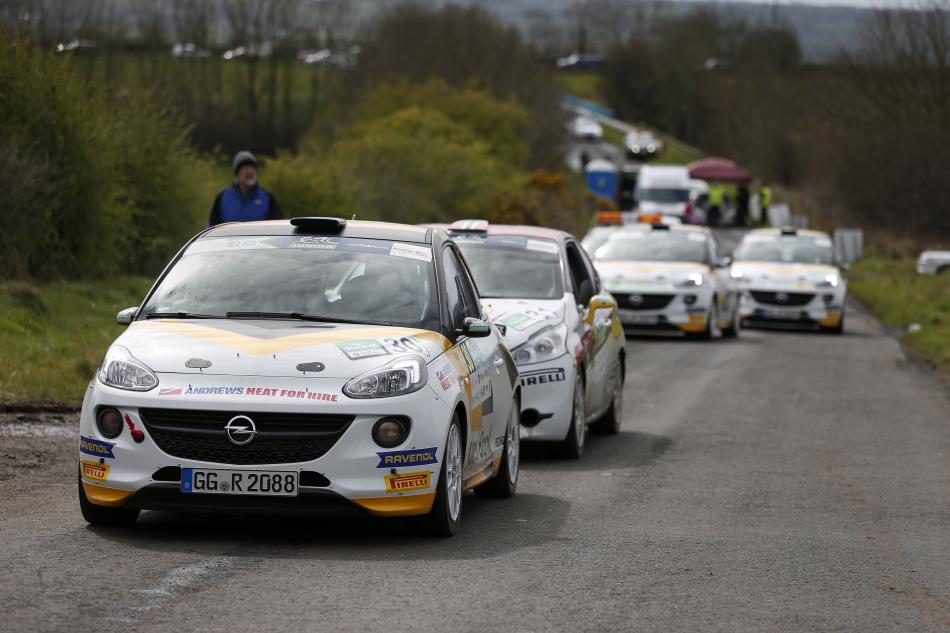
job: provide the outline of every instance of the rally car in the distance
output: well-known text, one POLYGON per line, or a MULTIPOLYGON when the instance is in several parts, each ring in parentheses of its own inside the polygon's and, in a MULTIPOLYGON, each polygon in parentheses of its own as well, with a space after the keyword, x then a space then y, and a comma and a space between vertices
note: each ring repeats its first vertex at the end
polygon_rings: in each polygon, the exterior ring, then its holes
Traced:
POLYGON ((621 323, 627 330, 679 332, 707 339, 722 336, 737 336, 739 329, 738 295, 728 273, 729 258, 720 256, 718 243, 709 228, 686 225, 648 224, 641 223, 626 226, 612 233, 607 240, 594 254, 594 260, 605 287, 616 298, 621 323))
POLYGON ((570 234, 557 230, 525 226, 491 225, 483 220, 462 220, 449 226, 449 233, 461 249, 478 288, 486 315, 503 329, 503 338, 521 372, 521 440, 556 442, 563 456, 576 459, 583 455, 588 424, 595 431, 615 435, 621 426, 625 354, 623 330, 617 317, 615 300, 600 289, 600 282, 584 250, 570 234))
POLYGON ((141 509, 188 510, 355 512, 386 516, 420 515, 435 534, 451 535, 458 529, 464 490, 512 497, 518 483, 520 388, 517 369, 495 326, 484 320, 476 290, 457 247, 443 231, 402 225, 323 218, 296 218, 290 221, 226 224, 205 230, 179 251, 139 307, 122 311, 117 318, 130 326, 109 349, 95 379, 89 385, 81 412, 79 458, 80 500, 83 516, 93 524, 133 522, 141 509))
POLYGON ((833 242, 826 233, 790 228, 754 230, 746 234, 735 249, 731 275, 741 291, 740 316, 746 324, 775 325, 808 325, 833 333, 843 332, 847 284, 841 272, 833 242))

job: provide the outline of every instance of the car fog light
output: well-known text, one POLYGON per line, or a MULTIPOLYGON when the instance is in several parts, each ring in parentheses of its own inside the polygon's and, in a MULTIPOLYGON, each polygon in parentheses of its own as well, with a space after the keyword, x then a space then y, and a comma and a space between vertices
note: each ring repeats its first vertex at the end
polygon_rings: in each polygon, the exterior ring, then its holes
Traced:
POLYGON ((686 305, 691 305, 695 304, 697 300, 697 296, 692 294, 686 294, 688 295, 684 295, 683 300, 686 305))
POLYGON ((375 442, 380 446, 384 448, 393 448, 403 443, 408 435, 409 427, 409 421, 404 418, 388 417, 380 419, 376 422, 372 430, 372 435, 375 442))
POLYGON ((121 414, 115 408, 103 408, 99 413, 97 420, 97 426, 101 435, 107 438, 115 438, 122 432, 123 422, 121 414))
POLYGON ((833 302, 834 299, 834 295, 830 294, 826 294, 822 297, 825 304, 829 304, 833 302))

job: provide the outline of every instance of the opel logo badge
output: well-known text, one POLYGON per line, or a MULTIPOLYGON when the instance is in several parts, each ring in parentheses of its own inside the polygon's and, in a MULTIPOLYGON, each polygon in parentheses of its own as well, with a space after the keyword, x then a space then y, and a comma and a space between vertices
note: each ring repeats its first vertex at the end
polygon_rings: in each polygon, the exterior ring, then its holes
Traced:
POLYGON ((642 303, 643 301, 643 296, 640 294, 630 294, 629 299, 632 304, 636 304, 638 305, 642 303))
POLYGON ((228 438, 234 445, 245 445, 251 442, 257 434, 256 427, 252 419, 244 415, 239 415, 230 419, 224 428, 228 438))
POLYGON ((787 302, 788 298, 789 298, 787 293, 782 292, 778 292, 775 297, 777 302, 782 303, 783 303, 787 302))

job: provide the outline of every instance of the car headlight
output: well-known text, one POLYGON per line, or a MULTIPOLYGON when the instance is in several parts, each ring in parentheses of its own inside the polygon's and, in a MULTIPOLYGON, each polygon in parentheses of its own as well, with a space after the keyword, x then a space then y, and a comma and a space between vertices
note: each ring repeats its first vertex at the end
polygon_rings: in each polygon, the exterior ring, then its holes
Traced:
POLYGON ((734 280, 738 280, 743 279, 744 275, 744 273, 740 270, 739 270, 734 269, 730 271, 730 275, 734 280))
POLYGON ((372 370, 356 377, 347 382, 343 389, 344 394, 352 398, 360 399, 389 397, 408 394, 421 389, 427 382, 427 374, 426 363, 421 357, 409 355, 399 358, 383 367, 372 370))
POLYGON ((512 355, 517 365, 531 364, 556 358, 566 353, 567 325, 562 324, 545 328, 535 334, 525 343, 517 347, 512 351, 512 355))
POLYGON ((688 275, 686 279, 676 284, 679 287, 698 287, 703 285, 704 281, 704 277, 702 273, 696 272, 688 275))
POLYGON ((100 382, 108 386, 121 389, 135 391, 149 391, 159 384, 158 378, 148 367, 133 357, 127 348, 115 345, 109 349, 98 372, 98 378, 100 382))
POLYGON ((840 279, 838 275, 834 273, 830 273, 822 281, 817 284, 817 286, 822 287, 836 287, 840 284, 840 279))

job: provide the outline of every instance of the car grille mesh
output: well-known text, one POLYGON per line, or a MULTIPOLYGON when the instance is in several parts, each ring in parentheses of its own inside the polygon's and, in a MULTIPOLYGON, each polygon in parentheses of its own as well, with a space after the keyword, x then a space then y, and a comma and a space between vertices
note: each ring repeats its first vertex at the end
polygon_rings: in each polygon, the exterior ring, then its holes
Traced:
POLYGON ((755 300, 761 303, 783 306, 804 306, 811 302, 815 295, 814 293, 784 292, 752 291, 752 295, 755 300))
POLYGON ((636 293, 626 294, 622 294, 612 293, 620 308, 630 310, 656 310, 664 308, 671 302, 675 295, 671 294, 640 294, 636 293))
POLYGON ((343 434, 353 420, 353 416, 317 414, 253 413, 246 414, 238 411, 214 411, 142 408, 139 413, 150 436, 160 449, 172 456, 184 459, 235 465, 295 463, 311 461, 324 455, 343 434), (235 415, 248 415, 254 422, 258 434, 246 445, 235 445, 228 438, 224 428, 235 415))

